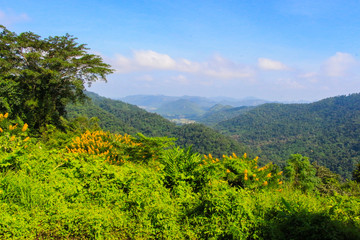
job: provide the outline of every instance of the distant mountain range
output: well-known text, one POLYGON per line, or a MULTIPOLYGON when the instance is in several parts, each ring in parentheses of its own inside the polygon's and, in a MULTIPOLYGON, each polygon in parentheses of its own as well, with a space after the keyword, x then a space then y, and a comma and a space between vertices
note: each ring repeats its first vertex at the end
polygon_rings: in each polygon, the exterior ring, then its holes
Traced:
POLYGON ((168 119, 179 119, 184 118, 192 120, 200 120, 204 115, 214 113, 214 106, 218 111, 221 108, 230 108, 248 106, 255 106, 271 102, 269 101, 252 97, 248 97, 243 99, 237 99, 225 97, 216 97, 210 98, 194 96, 183 96, 179 97, 159 95, 134 95, 132 96, 128 96, 119 100, 136 105, 148 111, 157 113, 168 119))

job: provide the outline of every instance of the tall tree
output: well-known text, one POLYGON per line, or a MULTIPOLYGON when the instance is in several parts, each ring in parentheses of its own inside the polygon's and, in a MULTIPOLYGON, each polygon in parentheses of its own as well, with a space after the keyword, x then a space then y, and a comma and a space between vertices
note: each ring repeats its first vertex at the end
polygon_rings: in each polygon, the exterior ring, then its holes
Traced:
POLYGON ((0 92, 0 111, 12 112, 12 115, 17 115, 35 129, 50 123, 56 125, 60 125, 60 117, 66 115, 65 106, 70 102, 74 103, 86 99, 86 95, 84 94, 85 84, 91 85, 91 83, 98 80, 102 80, 106 81, 106 75, 114 72, 109 65, 103 62, 102 58, 96 55, 87 53, 88 49, 85 44, 80 44, 75 41, 78 39, 70 35, 50 37, 42 39, 41 37, 31 32, 22 33, 18 35, 10 31, 0 24, 0 85, 2 89, 0 92))

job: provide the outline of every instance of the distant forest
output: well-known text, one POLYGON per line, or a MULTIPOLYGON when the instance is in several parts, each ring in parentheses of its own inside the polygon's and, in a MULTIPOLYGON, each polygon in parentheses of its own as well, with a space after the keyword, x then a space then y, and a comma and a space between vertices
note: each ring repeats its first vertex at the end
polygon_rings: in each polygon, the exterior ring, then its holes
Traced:
POLYGON ((360 94, 352 94, 347 96, 341 96, 329 98, 314 103, 306 104, 279 104, 271 103, 262 105, 248 111, 246 111, 231 119, 217 123, 214 128, 227 135, 231 136, 239 142, 246 145, 266 162, 272 162, 283 165, 286 158, 293 153, 298 153, 309 157, 311 161, 315 161, 325 166, 347 178, 351 179, 351 174, 356 163, 360 162, 360 94))

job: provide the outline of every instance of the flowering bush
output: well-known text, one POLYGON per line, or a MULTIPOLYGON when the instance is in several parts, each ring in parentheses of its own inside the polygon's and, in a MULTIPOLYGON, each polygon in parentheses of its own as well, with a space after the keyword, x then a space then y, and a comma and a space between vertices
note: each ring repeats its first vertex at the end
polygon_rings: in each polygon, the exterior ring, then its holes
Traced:
POLYGON ((271 163, 268 164, 260 168, 258 166, 258 157, 251 159, 245 154, 241 157, 239 157, 234 153, 229 156, 223 155, 222 159, 214 158, 211 154, 205 155, 200 165, 204 183, 212 180, 210 179, 219 179, 226 180, 232 186, 237 186, 243 188, 253 189, 262 188, 277 188, 281 192, 282 178, 282 171, 277 171, 277 167, 271 163))
POLYGON ((151 160, 157 160, 162 154, 163 149, 172 144, 172 139, 162 138, 148 138, 140 134, 139 133, 138 138, 129 135, 113 134, 101 130, 91 132, 87 131, 79 137, 76 137, 70 145, 66 147, 67 151, 71 153, 89 154, 104 157, 107 162, 118 165, 127 162, 125 161, 139 162, 143 162, 147 163, 151 160))
POLYGON ((23 124, 18 122, 11 121, 8 117, 9 115, 10 114, 6 113, 4 114, 0 114, 0 136, 1 150, 7 152, 11 152, 20 147, 26 147, 26 142, 31 138, 29 138, 27 133, 28 125, 27 123, 23 124))

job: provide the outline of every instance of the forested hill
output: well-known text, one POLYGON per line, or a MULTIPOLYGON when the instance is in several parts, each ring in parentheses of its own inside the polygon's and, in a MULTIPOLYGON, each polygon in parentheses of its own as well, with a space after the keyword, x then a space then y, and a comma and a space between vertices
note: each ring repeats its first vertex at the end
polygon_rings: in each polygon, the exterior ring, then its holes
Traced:
POLYGON ((241 114, 246 112, 254 108, 254 106, 246 106, 236 107, 234 108, 230 106, 220 106, 216 105, 205 114, 198 119, 198 121, 204 124, 209 126, 213 126, 220 122, 227 120, 229 120, 240 115, 241 114))
POLYGON ((349 178, 354 166, 360 159, 360 94, 354 94, 347 96, 333 97, 309 104, 265 104, 255 108, 234 118, 217 124, 215 128, 226 134, 230 135, 240 142, 245 144, 258 153, 262 159, 281 164, 291 153, 300 153, 342 175, 349 178))
POLYGON ((135 134, 139 132, 147 136, 168 136, 174 132, 175 124, 165 119, 158 114, 150 113, 134 105, 125 103, 121 101, 114 100, 103 97, 91 92, 86 92, 87 96, 91 98, 89 102, 88 100, 85 104, 71 105, 67 108, 69 118, 80 116, 94 117, 98 117, 100 127, 106 130, 113 132, 132 134, 135 134))
POLYGON ((204 154, 211 153, 216 155, 229 154, 233 152, 239 153, 249 152, 244 146, 227 136, 223 135, 212 129, 200 124, 190 124, 182 126, 177 126, 173 123, 157 114, 148 112, 134 105, 128 104, 121 101, 105 98, 90 92, 86 93, 92 99, 84 104, 70 105, 67 108, 69 118, 73 118, 83 116, 90 118, 95 117, 99 119, 99 124, 102 129, 118 133, 125 133, 133 135, 137 133, 141 133, 150 137, 172 137, 176 138, 179 145, 185 147, 193 146, 193 150, 204 154))

